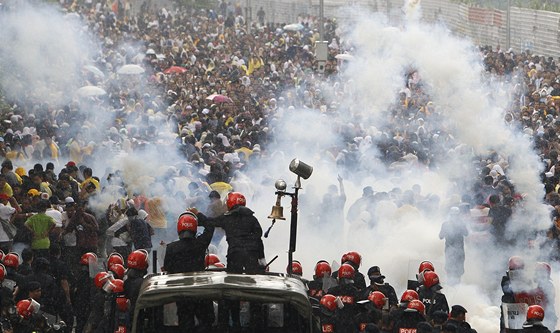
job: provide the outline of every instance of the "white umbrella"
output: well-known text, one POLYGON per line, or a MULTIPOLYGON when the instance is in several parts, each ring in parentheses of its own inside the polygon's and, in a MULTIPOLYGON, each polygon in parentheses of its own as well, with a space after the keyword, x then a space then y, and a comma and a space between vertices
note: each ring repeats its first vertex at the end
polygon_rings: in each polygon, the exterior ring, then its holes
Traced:
POLYGON ((84 86, 77 90, 76 94, 81 97, 93 97, 102 96, 106 94, 105 90, 96 86, 84 86))
POLYGON ((81 18, 79 14, 75 12, 70 12, 72 13, 68 13, 65 15, 64 16, 65 19, 73 20, 77 20, 81 19, 81 18))
POLYGON ((352 55, 348 54, 339 54, 335 56, 336 59, 343 60, 351 60, 355 58, 352 55))
POLYGON ((135 75, 144 73, 145 71, 141 66, 132 64, 127 64, 129 65, 125 65, 118 69, 117 73, 123 75, 135 75))
POLYGON ((87 65, 83 67, 86 70, 101 78, 104 78, 105 76, 103 72, 99 69, 96 67, 92 65, 87 65))
POLYGON ((302 24, 298 23, 294 23, 294 24, 285 25, 283 28, 283 30, 288 31, 299 31, 304 29, 304 26, 302 24))

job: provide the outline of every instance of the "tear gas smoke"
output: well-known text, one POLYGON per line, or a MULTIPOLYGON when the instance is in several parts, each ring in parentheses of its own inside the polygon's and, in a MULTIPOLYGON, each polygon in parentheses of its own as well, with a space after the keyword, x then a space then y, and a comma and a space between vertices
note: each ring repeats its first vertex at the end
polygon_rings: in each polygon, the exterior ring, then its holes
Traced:
POLYGON ((18 101, 28 101, 54 104, 55 103, 68 102, 83 82, 81 73, 83 65, 87 64, 88 59, 92 55, 93 43, 81 21, 73 16, 65 16, 50 5, 19 2, 16 9, 0 13, 2 20, 2 29, 0 33, 0 43, 9 47, 3 47, 0 51, 0 85, 5 93, 10 99, 18 101))
MULTIPOLYGON (((466 269, 462 284, 447 287, 444 268, 443 243, 437 236, 450 207, 459 205, 461 194, 470 194, 471 178, 478 173, 472 160, 496 150, 499 157, 497 161, 520 192, 526 193, 522 210, 516 211, 508 231, 512 234, 532 232, 548 222, 548 212, 540 202, 543 192, 539 177, 539 161, 528 140, 504 125, 502 120, 507 101, 509 85, 490 86, 485 82, 480 57, 470 42, 454 37, 445 27, 423 24, 416 17, 420 12, 418 2, 406 4, 408 18, 402 28, 391 27, 382 15, 365 13, 351 24, 340 23, 342 44, 350 46, 354 56, 336 85, 327 80, 315 87, 327 103, 326 112, 283 106, 269 123, 273 141, 264 150, 270 153, 257 165, 235 179, 235 189, 242 187, 264 230, 269 226, 266 217, 275 201, 274 180, 282 178, 291 186, 296 177, 287 170, 290 160, 296 157, 315 167, 313 175, 303 182, 300 200, 298 244, 294 257, 302 262, 305 277, 311 278, 314 265, 319 259, 338 260, 345 251, 356 250, 363 255, 362 272, 377 264, 399 295, 406 288, 406 279, 412 279, 418 263, 426 258, 435 262, 450 304, 464 304, 469 311, 469 322, 481 333, 498 331, 499 279, 510 253, 527 253, 524 243, 513 249, 480 248, 481 244, 470 239, 466 241, 466 269), (415 121, 392 122, 387 115, 413 71, 431 98, 434 116, 425 118, 427 128, 440 128, 439 133, 430 139, 436 153, 430 157, 434 167, 426 169, 412 153, 387 166, 380 158, 387 153, 377 148, 393 136, 393 128, 403 132, 417 132, 422 123, 415 121), (365 212, 361 210, 356 220, 346 221, 348 209, 361 195, 363 186, 371 185, 375 192, 388 192, 365 212), (346 196, 345 210, 335 209, 329 203, 340 192, 337 175, 343 176, 346 196), (405 202, 394 188, 406 191, 415 184, 420 184, 421 193, 413 193, 413 202, 405 202), (337 112, 333 112, 328 102, 340 102, 337 112)), ((23 11, 3 23, 7 28, 0 31, 0 40, 15 47, 0 51, 1 77, 14 83, 2 82, 2 86, 12 99, 26 99, 29 90, 48 101, 61 101, 84 82, 75 77, 85 63, 84 43, 72 29, 65 29, 67 22, 59 13, 48 10, 33 12, 23 11), (8 64, 17 71, 5 75, 8 64), (45 34, 39 27, 56 29, 45 34), (52 66, 43 65, 46 58, 52 66)), ((133 121, 136 127, 151 125, 157 128, 158 144, 141 151, 113 154, 109 146, 99 149, 90 164, 96 173, 121 171, 119 177, 127 184, 127 193, 139 193, 162 198, 169 230, 173 229, 176 216, 186 208, 187 181, 195 177, 181 173, 185 162, 174 150, 174 135, 162 117, 163 112, 156 110, 154 117, 133 121)), ((265 244, 267 258, 281 256, 271 267, 271 271, 285 271, 289 231, 289 215, 288 222, 277 222, 265 244)), ((87 139, 98 144, 108 141, 107 136, 97 124, 111 124, 115 114, 89 112, 82 106, 91 126, 87 139)), ((94 205, 100 211, 116 200, 121 192, 100 195, 94 205)), ((162 91, 140 90, 140 94, 163 95, 162 91)), ((170 242, 177 236, 171 232, 159 238, 170 242)), ((223 242, 218 251, 225 260, 223 242)), ((292 95, 304 96, 302 91, 290 91, 292 95)), ((287 208, 290 202, 284 197, 283 204, 287 208)))
MULTIPOLYGON (((506 169, 506 173, 519 192, 527 194, 522 209, 516 210, 506 232, 513 234, 526 234, 549 227, 548 208, 541 203, 544 192, 539 178, 540 162, 528 139, 516 133, 504 124, 503 116, 509 104, 507 91, 513 88, 507 84, 491 85, 485 81, 480 55, 469 41, 454 37, 445 27, 421 23, 414 17, 419 9, 415 4, 407 4, 410 15, 403 28, 398 29, 386 26, 387 19, 372 19, 369 13, 351 23, 341 38, 352 47, 354 57, 342 75, 347 80, 340 85, 350 92, 340 105, 338 115, 314 113, 315 121, 308 118, 310 111, 294 110, 296 120, 285 112, 274 126, 275 142, 269 147, 269 151, 281 151, 283 159, 275 159, 268 169, 272 173, 281 165, 287 166, 289 158, 296 156, 315 166, 314 174, 304 185, 301 202, 299 242, 295 258, 302 262, 305 276, 310 277, 315 263, 319 259, 338 259, 344 251, 357 250, 364 256, 363 271, 372 265, 379 265, 399 292, 405 289, 405 281, 414 277, 404 267, 408 261, 420 262, 423 258, 444 263, 442 244, 437 235, 450 207, 459 205, 461 195, 470 194, 470 180, 478 173, 472 159, 496 151, 499 157, 496 162, 506 169), (336 142, 349 141, 345 128, 361 139, 368 137, 379 144, 395 125, 413 133, 420 124, 412 122, 409 126, 387 122, 387 114, 405 84, 407 74, 416 70, 435 108, 436 117, 430 117, 428 126, 442 130, 431 142, 442 147, 441 155, 431 156, 435 167, 428 171, 414 166, 414 161, 408 163, 398 172, 383 170, 379 152, 369 152, 351 164, 339 163, 341 159, 348 163, 348 152, 332 153, 327 147, 336 142), (395 186, 407 190, 414 184, 420 184, 424 191, 439 198, 439 209, 422 211, 412 206, 404 205, 399 207, 388 201, 379 202, 374 210, 375 228, 371 228, 359 221, 346 222, 337 215, 325 216, 320 213, 330 208, 321 203, 321 195, 326 193, 328 184, 336 184, 336 174, 342 174, 349 180, 345 184, 347 196, 346 209, 357 199, 363 186, 370 185, 378 192, 389 191, 395 186), (315 133, 314 139, 302 144, 308 133, 315 133), (301 123, 305 123, 305 133, 301 132, 301 123)), ((505 249, 469 238, 466 242, 466 270, 462 284, 444 289, 450 304, 464 304, 469 311, 469 320, 479 332, 494 332, 498 330, 501 292, 499 282, 509 256, 521 252, 528 261, 536 261, 539 253, 528 251, 526 242, 519 241, 517 247, 505 249)), ((266 243, 267 253, 280 253, 287 247, 288 224, 278 226, 266 243)), ((445 286, 446 276, 443 265, 436 266, 445 286)), ((267 207, 264 203, 252 201, 252 207, 267 207)), ((258 215, 265 216, 268 212, 257 209, 258 215)), ((321 87, 321 91, 331 93, 332 89, 321 87)), ((279 171, 278 178, 288 179, 279 171)), ((279 260, 282 270, 285 260, 279 260)))

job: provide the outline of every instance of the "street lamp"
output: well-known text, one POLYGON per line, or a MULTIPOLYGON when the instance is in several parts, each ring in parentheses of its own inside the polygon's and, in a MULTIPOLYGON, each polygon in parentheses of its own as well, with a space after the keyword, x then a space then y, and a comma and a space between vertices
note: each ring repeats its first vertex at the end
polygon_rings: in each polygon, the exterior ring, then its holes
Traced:
POLYGON ((272 224, 267 231, 264 236, 267 237, 276 220, 285 220, 283 213, 283 208, 281 205, 281 200, 283 196, 291 196, 291 211, 290 232, 290 236, 288 256, 288 274, 292 275, 292 270, 293 254, 296 250, 297 227, 298 211, 298 193, 301 188, 301 179, 308 179, 311 175, 313 171, 313 167, 303 162, 296 158, 297 159, 292 160, 289 166, 290 171, 297 175, 297 179, 293 187, 294 192, 286 192, 287 185, 284 180, 276 180, 275 185, 277 198, 276 203, 272 208, 272 211, 268 218, 272 219, 272 224))

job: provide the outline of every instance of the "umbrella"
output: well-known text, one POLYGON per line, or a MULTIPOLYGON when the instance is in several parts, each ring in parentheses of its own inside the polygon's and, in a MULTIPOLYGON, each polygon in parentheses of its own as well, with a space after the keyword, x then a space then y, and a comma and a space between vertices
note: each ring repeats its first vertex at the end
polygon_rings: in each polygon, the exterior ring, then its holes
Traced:
POLYGON ((288 31, 299 31, 304 29, 304 26, 302 24, 298 23, 294 23, 294 24, 285 25, 283 28, 283 30, 288 31))
POLYGON ((233 101, 228 97, 223 95, 217 94, 212 94, 205 98, 208 100, 210 100, 216 103, 233 103, 233 101))
POLYGON ((173 66, 171 67, 170 67, 164 71, 164 74, 181 74, 187 72, 187 69, 183 67, 177 66, 173 66))
POLYGON ((94 97, 101 96, 106 94, 105 90, 96 86, 84 86, 77 90, 76 94, 81 97, 94 97))
POLYGON ((96 67, 92 65, 87 65, 83 67, 84 69, 85 70, 86 70, 101 78, 104 78, 105 76, 103 72, 99 69, 96 67))
POLYGON ((123 66, 118 69, 117 73, 123 75, 135 75, 144 73, 145 71, 141 66, 132 64, 128 64, 123 66))
POLYGON ((343 60, 351 60, 355 58, 352 55, 348 54, 339 54, 335 56, 336 59, 343 60))
POLYGON ((70 12, 72 13, 68 13, 65 15, 64 16, 65 19, 76 20, 82 19, 81 18, 79 14, 75 12, 70 12))

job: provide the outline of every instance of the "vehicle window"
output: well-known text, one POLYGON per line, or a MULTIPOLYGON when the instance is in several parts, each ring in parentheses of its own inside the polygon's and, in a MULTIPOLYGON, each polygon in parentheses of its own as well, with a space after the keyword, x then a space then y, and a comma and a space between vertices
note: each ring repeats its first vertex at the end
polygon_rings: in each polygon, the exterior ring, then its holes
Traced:
POLYGON ((144 309, 140 311, 137 321, 137 332, 146 333, 152 333, 183 332, 179 326, 179 316, 182 312, 191 310, 195 312, 195 325, 199 326, 204 322, 211 322, 211 328, 204 331, 211 332, 224 332, 226 326, 233 327, 232 313, 236 313, 235 308, 239 307, 239 320, 242 332, 254 331, 254 329, 273 333, 278 332, 294 333, 301 332, 309 332, 309 321, 302 317, 290 304, 274 303, 259 303, 243 301, 227 301, 221 300, 217 301, 190 299, 183 301, 175 302, 144 309))

